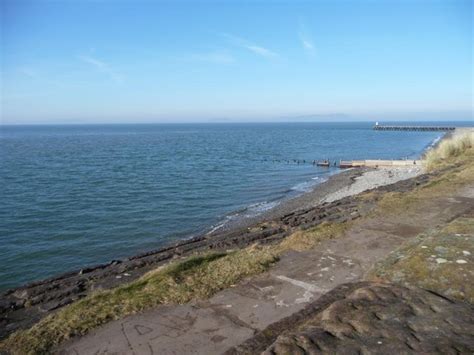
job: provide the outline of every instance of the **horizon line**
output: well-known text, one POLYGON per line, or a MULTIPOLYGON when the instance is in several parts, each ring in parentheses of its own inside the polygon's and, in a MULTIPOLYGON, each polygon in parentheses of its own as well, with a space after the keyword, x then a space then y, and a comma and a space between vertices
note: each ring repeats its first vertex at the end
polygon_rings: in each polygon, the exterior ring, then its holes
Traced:
POLYGON ((415 123, 420 122, 422 123, 431 122, 462 123, 471 123, 474 128, 474 122, 471 120, 456 120, 434 119, 430 120, 426 119, 422 120, 418 119, 412 120, 378 120, 338 120, 334 121, 320 120, 296 121, 283 120, 279 121, 229 121, 205 121, 183 122, 185 121, 177 122, 97 122, 81 122, 43 123, 0 123, 0 127, 15 126, 98 126, 111 125, 109 126, 118 125, 184 125, 195 124, 199 125, 216 124, 268 124, 293 123, 297 124, 320 123, 332 124, 339 123, 372 123, 375 125, 376 122, 381 123, 411 122, 415 123))

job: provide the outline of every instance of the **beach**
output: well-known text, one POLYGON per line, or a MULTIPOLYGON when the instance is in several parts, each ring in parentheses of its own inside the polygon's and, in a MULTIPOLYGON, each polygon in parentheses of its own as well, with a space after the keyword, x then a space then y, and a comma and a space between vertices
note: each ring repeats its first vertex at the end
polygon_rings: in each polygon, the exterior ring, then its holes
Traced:
POLYGON ((276 206, 260 214, 228 221, 218 228, 207 234, 210 235, 217 235, 220 233, 243 228, 250 228, 254 225, 262 222, 268 220, 276 219, 293 212, 299 210, 312 208, 326 202, 331 202, 382 186, 392 184, 399 181, 415 177, 423 172, 423 168, 419 166, 415 167, 407 166, 409 167, 393 167, 367 168, 354 168, 342 170, 338 173, 331 176, 325 181, 315 186, 311 190, 300 195, 283 201, 276 206))
POLYGON ((221 233, 258 222, 268 212, 269 217, 316 204, 327 192, 333 192, 352 180, 343 178, 347 172, 335 167, 319 167, 312 164, 313 160, 329 159, 332 163, 350 159, 414 159, 442 133, 438 132, 376 132, 369 122, 359 123, 309 123, 138 125, 5 127, 0 138, 4 154, 0 163, 3 176, 8 183, 3 192, 3 202, 0 206, 0 230, 9 232, 0 234, 0 292, 65 272, 99 264, 160 248, 212 231, 221 233), (318 186, 318 192, 307 198, 292 200, 318 186), (341 177, 326 181, 330 176, 341 172, 341 177))
POLYGON ((98 352, 127 353, 159 352, 170 353, 217 353, 240 354, 293 352, 297 350, 333 352, 360 351, 369 343, 385 351, 396 348, 401 352, 445 352, 454 347, 462 352, 472 351, 472 304, 474 297, 472 278, 474 186, 472 186, 474 139, 453 136, 440 142, 436 150, 426 152, 426 164, 431 164, 427 172, 411 166, 405 168, 351 169, 334 176, 308 193, 290 200, 267 213, 265 218, 250 225, 244 224, 228 230, 200 236, 163 248, 95 267, 86 268, 11 290, 1 296, 3 337, 18 329, 31 329, 17 332, 0 344, 17 348, 66 354, 98 352), (393 324, 393 314, 399 320, 393 324))
POLYGON ((275 207, 259 215, 238 219, 211 233, 207 233, 161 248, 96 266, 90 266, 47 279, 33 282, 24 286, 8 290, 0 296, 0 311, 6 315, 2 321, 0 337, 4 337, 17 329, 28 327, 47 315, 78 299, 98 290, 105 290, 136 280, 150 270, 173 261, 207 250, 229 250, 246 247, 256 242, 273 243, 288 236, 295 227, 309 226, 327 221, 332 221, 352 219, 358 216, 358 212, 354 210, 351 197, 367 190, 375 189, 418 176, 422 173, 421 167, 401 167, 399 168, 381 168, 377 169, 361 168, 348 169, 332 176, 326 181, 317 185, 310 191, 284 201, 275 207), (307 222, 310 215, 311 223, 307 222))
POLYGON ((360 349, 376 337, 384 349, 428 351, 455 346, 463 351, 472 349, 470 309, 473 300, 471 256, 474 252, 472 222, 474 195, 472 183, 472 142, 454 134, 438 143, 437 147, 425 152, 426 160, 419 166, 348 169, 315 186, 312 191, 287 200, 255 219, 245 219, 223 230, 206 233, 159 249, 100 265, 85 268, 9 290, 0 296, 0 339, 0 351, 7 349, 30 349, 66 354, 106 351, 114 353, 179 352, 246 354, 264 352, 283 353, 303 347, 307 352, 316 347, 327 352, 360 349), (366 308, 399 315, 401 324, 396 326, 379 316, 377 321, 367 318, 366 308), (341 332, 352 340, 359 332, 359 326, 371 330, 369 339, 354 342, 334 341, 334 334, 341 332), (422 323, 415 329, 416 343, 397 341, 407 336, 404 329, 415 320, 422 323), (295 343, 283 334, 291 334, 298 337, 312 337, 305 345, 295 343), (436 337, 450 341, 433 344, 430 324, 436 324, 436 337), (422 319, 403 310, 407 306, 424 311, 422 319), (444 314, 458 314, 447 328, 444 314), (308 322, 314 322, 323 332, 307 327, 308 322), (355 316, 352 301, 362 305, 355 316), (387 338, 382 334, 399 334, 387 338), (353 317, 360 320, 354 327, 353 317), (435 314, 424 310, 437 309, 435 314), (321 322, 321 316, 331 323, 321 322))
POLYGON ((468 0, 432 1, 299 1, 143 1, 47 1, 3 0, 2 5, 2 80, 0 139, 0 355, 80 355, 97 354, 143 355, 434 354, 474 354, 474 128, 472 92, 472 3, 468 0))

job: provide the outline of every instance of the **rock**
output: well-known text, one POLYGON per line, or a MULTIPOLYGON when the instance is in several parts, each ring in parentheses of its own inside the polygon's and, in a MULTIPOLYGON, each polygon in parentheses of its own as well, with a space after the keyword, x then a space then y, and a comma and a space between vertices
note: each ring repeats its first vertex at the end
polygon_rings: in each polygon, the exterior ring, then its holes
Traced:
POLYGON ((456 263, 459 264, 466 264, 467 262, 468 261, 461 259, 456 260, 456 263))
POLYGON ((15 305, 16 304, 12 301, 8 300, 4 300, 0 299, 0 314, 4 313, 12 309, 14 309, 15 305))
POLYGON ((442 264, 447 262, 447 260, 443 258, 436 258, 436 262, 439 264, 442 264))
POLYGON ((228 354, 258 353, 262 352, 266 355, 290 354, 380 354, 437 353, 450 354, 474 352, 474 307, 470 304, 460 301, 455 301, 435 293, 416 288, 408 288, 391 284, 361 283, 361 285, 344 294, 340 289, 329 292, 326 296, 330 298, 332 292, 335 299, 329 303, 319 300, 277 325, 272 325, 241 345, 230 350, 228 354))
POLYGON ((434 249, 434 251, 440 255, 447 255, 449 253, 449 249, 445 247, 441 246, 436 246, 434 249))

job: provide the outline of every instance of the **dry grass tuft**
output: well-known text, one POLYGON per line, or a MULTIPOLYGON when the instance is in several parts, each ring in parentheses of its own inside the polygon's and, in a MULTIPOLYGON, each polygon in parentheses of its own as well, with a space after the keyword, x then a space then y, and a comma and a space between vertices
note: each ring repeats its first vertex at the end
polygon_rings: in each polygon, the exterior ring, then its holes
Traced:
POLYGON ((322 224, 310 229, 297 231, 282 241, 277 249, 281 252, 288 250, 303 251, 316 247, 322 241, 335 238, 341 235, 348 227, 348 223, 335 223, 323 222, 322 224))
POLYGON ((428 171, 431 171, 444 165, 449 164, 456 160, 456 158, 470 151, 474 150, 474 132, 470 132, 465 134, 461 136, 456 136, 452 138, 444 140, 434 149, 430 150, 426 155, 424 159, 425 162, 425 166, 428 171))
POLYGON ((377 203, 377 207, 372 213, 373 216, 392 215, 406 215, 407 213, 412 215, 423 214, 423 209, 426 203, 430 204, 434 196, 440 197, 443 196, 448 196, 474 181, 474 146, 469 148, 453 159, 449 162, 442 162, 436 165, 436 171, 427 183, 421 185, 409 193, 395 192, 384 193, 382 197, 377 203))
POLYGON ((49 353, 50 349, 67 339, 77 335, 81 335, 102 324, 161 304, 185 303, 195 298, 206 298, 218 291, 231 285, 248 276, 265 271, 271 264, 277 260, 277 255, 270 247, 259 247, 255 246, 227 254, 219 253, 193 257, 188 259, 148 273, 134 282, 114 289, 100 292, 91 295, 62 309, 58 312, 45 318, 28 330, 16 332, 0 344, 0 351, 8 351, 14 354, 40 354, 49 353))
POLYGON ((246 277, 260 273, 268 269, 270 265, 278 260, 278 255, 288 250, 303 251, 314 247, 324 240, 334 238, 342 234, 347 229, 347 224, 325 223, 308 230, 295 232, 276 246, 255 246, 229 253, 216 253, 197 256, 159 268, 146 274, 134 282, 109 290, 98 292, 68 306, 45 318, 28 330, 18 331, 0 343, 0 351, 8 351, 14 354, 46 354, 53 348, 71 337, 82 335, 103 324, 162 304, 182 304, 194 299, 208 298, 218 291, 228 287, 246 277))

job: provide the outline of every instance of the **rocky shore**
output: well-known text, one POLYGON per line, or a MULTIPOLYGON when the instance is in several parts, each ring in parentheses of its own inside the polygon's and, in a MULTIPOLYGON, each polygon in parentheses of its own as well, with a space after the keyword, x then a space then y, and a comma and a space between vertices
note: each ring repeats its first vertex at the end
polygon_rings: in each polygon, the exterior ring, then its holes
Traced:
POLYGON ((401 181, 415 177, 421 173, 421 168, 395 168, 378 170, 362 169, 349 170, 333 176, 327 181, 315 187, 314 190, 292 199, 257 217, 241 220, 213 233, 196 237, 162 248, 137 255, 121 260, 114 260, 108 263, 84 268, 8 290, 0 294, 0 340, 16 330, 27 328, 49 314, 95 291, 107 289, 135 280, 147 272, 170 261, 208 250, 225 250, 241 248, 257 242, 262 244, 275 243, 292 233, 295 228, 309 228, 326 221, 346 221, 360 217, 360 211, 351 197, 362 191, 383 186, 388 191, 398 191, 428 178, 422 175, 416 180, 401 181), (389 187, 385 186, 399 181, 403 182, 389 187))
MULTIPOLYGON (((266 271, 225 287, 210 296, 176 304, 165 304, 109 322, 81 336, 68 339, 54 350, 59 354, 114 353, 149 353, 264 354, 357 353, 378 354, 393 351, 406 354, 427 353, 459 354, 474 352, 473 301, 474 207, 473 160, 468 165, 454 164, 429 174, 423 174, 312 208, 296 211, 271 222, 273 228, 281 228, 282 233, 275 232, 254 240, 265 248, 281 250, 277 261, 266 271)), ((268 225, 262 224, 259 229, 268 231, 268 225)))
POLYGON ((428 173, 414 167, 371 170, 367 169, 348 170, 320 185, 312 192, 288 201, 267 213, 258 220, 184 241, 168 247, 95 267, 80 270, 7 291, 0 298, 1 332, 0 353, 47 353, 70 354, 103 353, 187 353, 272 354, 326 352, 362 353, 383 353, 395 350, 401 353, 471 353, 474 349, 473 307, 474 249, 474 135, 444 142, 428 154, 424 164, 430 163, 428 173))

